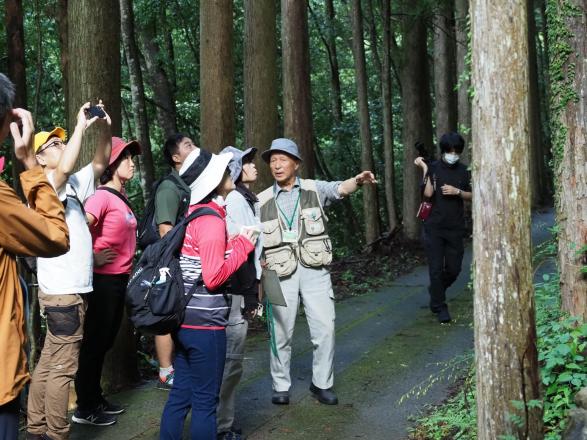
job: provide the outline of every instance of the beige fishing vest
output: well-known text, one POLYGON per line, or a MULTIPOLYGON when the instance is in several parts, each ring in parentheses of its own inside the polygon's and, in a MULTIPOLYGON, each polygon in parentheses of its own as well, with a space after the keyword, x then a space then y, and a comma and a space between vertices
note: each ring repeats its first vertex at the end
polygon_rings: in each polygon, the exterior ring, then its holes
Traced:
POLYGON ((283 242, 282 236, 285 225, 284 220, 280 218, 274 195, 274 189, 273 185, 258 195, 260 208, 260 213, 263 230, 263 256, 269 269, 275 270, 279 277, 286 277, 295 271, 298 261, 305 267, 324 267, 332 262, 332 246, 327 230, 327 218, 321 205, 317 190, 315 180, 300 179, 300 197, 297 233, 298 231, 297 243, 283 242))

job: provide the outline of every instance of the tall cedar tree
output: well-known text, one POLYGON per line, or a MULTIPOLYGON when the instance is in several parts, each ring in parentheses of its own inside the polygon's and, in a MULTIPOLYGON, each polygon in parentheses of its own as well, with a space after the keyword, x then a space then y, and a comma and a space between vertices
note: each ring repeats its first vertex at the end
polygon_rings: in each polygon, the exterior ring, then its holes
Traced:
POLYGON ((416 217, 417 210, 420 202, 420 193, 421 174, 414 165, 414 161, 417 156, 417 152, 413 145, 418 141, 423 142, 429 149, 432 145, 432 130, 428 59, 427 48, 427 30, 422 9, 423 1, 406 1, 402 2, 402 7, 404 15, 402 19, 402 42, 400 75, 402 99, 403 127, 402 137, 404 146, 403 171, 403 226, 406 237, 414 240, 419 239, 420 221, 416 217))
POLYGON ((471 5, 472 29, 472 79, 475 95, 472 114, 474 151, 473 175, 474 255, 475 263, 474 288, 476 376, 477 384, 477 410, 478 439, 493 440, 507 436, 518 439, 543 439, 541 410, 530 402, 540 400, 540 381, 536 343, 535 313, 532 278, 530 226, 528 85, 529 81, 527 17, 526 3, 513 0, 472 0, 471 5), (504 21, 502 12, 507 10, 509 19, 504 21))
POLYGON ((272 140, 278 137, 278 96, 277 85, 278 77, 276 57, 277 52, 276 5, 274 0, 244 0, 245 21, 244 62, 245 146, 255 146, 259 151, 256 158, 258 174, 256 189, 261 190, 269 186, 272 180, 269 169, 261 158, 261 152, 269 148, 272 140))
POLYGON ((443 134, 451 131, 455 131, 457 127, 457 98, 455 89, 456 83, 456 50, 453 11, 453 2, 444 0, 439 3, 433 22, 434 54, 434 83, 436 127, 436 140, 438 141, 443 134))
MULTIPOLYGON (((68 118, 70 130, 74 128, 78 109, 86 101, 101 98, 112 120, 112 134, 119 137, 121 132, 120 63, 120 25, 119 6, 117 0, 106 0, 99 2, 87 0, 69 1, 67 14, 68 32, 68 51, 70 58, 67 71, 68 83, 67 97, 69 113, 68 118), (99 35, 99 44, 96 43, 99 35)), ((106 390, 118 389, 136 381, 138 376, 135 340, 132 326, 126 317, 123 321, 114 346, 107 356, 103 371, 103 382, 106 390)), ((78 164, 83 166, 91 162, 94 155, 95 147, 105 135, 106 131, 103 123, 95 126, 85 134, 78 164)))
POLYGON ((281 0, 282 30, 282 63, 283 113, 284 136, 295 141, 299 147, 303 160, 301 171, 302 177, 309 178, 314 177, 314 160, 312 111, 310 73, 309 39, 308 24, 308 9, 307 0, 281 0))
POLYGON ((556 87, 552 86, 553 116, 554 157, 556 161, 557 199, 556 210, 559 229, 558 260, 559 264, 562 308, 574 316, 582 317, 587 322, 587 274, 581 272, 587 265, 587 124, 587 98, 585 94, 585 87, 587 80, 587 0, 569 0, 565 2, 549 1, 549 22, 567 29, 554 29, 551 38, 551 78, 561 82, 556 87), (561 33, 567 37, 568 50, 561 51, 562 42, 557 40, 561 33))
MULTIPOLYGON (((357 93, 359 111, 358 113, 360 126, 361 150, 361 166, 363 170, 374 170, 368 102, 367 78, 364 46, 363 21, 360 0, 353 0, 351 10, 351 18, 353 38, 353 53, 355 65, 357 93)), ((367 244, 373 243, 379 236, 379 219, 376 187, 373 185, 366 185, 363 189, 363 206, 365 229, 365 238, 367 244)))
POLYGON ((154 180, 154 167, 150 141, 144 87, 138 48, 135 38, 133 4, 133 0, 120 0, 121 26, 121 32, 123 45, 129 72, 131 90, 132 106, 136 136, 140 143, 142 148, 142 154, 139 156, 141 185, 143 196, 145 203, 150 197, 151 190, 154 180))
POLYGON ((232 51, 233 17, 233 0, 216 0, 200 2, 200 118, 201 136, 200 140, 202 148, 212 152, 217 152, 229 145, 234 145, 235 139, 234 67, 232 51))

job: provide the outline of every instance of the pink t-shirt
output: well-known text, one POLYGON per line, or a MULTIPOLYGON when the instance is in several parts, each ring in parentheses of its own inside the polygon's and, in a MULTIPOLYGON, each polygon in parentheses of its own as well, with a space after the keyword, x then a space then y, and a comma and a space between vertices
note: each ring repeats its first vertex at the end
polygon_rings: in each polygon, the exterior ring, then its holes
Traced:
POLYGON ((88 198, 85 204, 85 211, 98 219, 94 226, 89 228, 92 235, 94 252, 98 252, 107 248, 112 248, 117 255, 113 262, 99 267, 94 266, 94 272, 101 274, 123 274, 131 272, 132 262, 135 253, 137 221, 131 209, 116 195, 104 190, 97 190, 94 195, 88 198))

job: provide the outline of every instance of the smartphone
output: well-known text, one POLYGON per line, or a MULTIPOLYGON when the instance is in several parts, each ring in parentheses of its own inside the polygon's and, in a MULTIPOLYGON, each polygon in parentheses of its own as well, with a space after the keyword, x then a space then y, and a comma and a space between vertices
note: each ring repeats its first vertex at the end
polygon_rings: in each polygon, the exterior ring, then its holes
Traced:
POLYGON ((86 111, 87 114, 89 118, 97 117, 100 118, 104 118, 107 116, 106 115, 102 108, 98 106, 90 106, 86 111))
POLYGON ((249 230, 253 232, 253 238, 256 239, 257 239, 261 232, 259 226, 241 226, 240 231, 241 234, 245 232, 247 230, 249 230))

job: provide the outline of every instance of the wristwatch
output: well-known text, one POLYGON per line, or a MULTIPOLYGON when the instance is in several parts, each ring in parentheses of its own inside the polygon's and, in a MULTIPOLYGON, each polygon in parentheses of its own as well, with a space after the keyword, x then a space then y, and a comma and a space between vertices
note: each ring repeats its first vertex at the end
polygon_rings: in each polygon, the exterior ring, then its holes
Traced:
POLYGON ((458 191, 457 195, 460 196, 461 196, 462 191, 460 190, 462 189, 458 189, 458 191))

